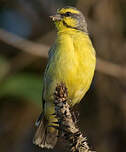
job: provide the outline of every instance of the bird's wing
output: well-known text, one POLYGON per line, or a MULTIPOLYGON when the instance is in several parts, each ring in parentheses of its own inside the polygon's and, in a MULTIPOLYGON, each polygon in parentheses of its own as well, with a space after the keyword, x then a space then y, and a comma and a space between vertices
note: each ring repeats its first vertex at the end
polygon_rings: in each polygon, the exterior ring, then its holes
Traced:
POLYGON ((44 110, 45 102, 46 102, 43 97, 44 91, 45 91, 45 87, 46 83, 45 85, 46 74, 48 70, 50 62, 50 58, 54 55, 55 49, 55 43, 49 50, 48 54, 49 58, 48 59, 48 64, 46 66, 43 78, 43 82, 42 95, 42 110, 44 110))
POLYGON ((49 50, 48 54, 49 58, 50 59, 54 53, 55 51, 56 45, 54 44, 49 50))

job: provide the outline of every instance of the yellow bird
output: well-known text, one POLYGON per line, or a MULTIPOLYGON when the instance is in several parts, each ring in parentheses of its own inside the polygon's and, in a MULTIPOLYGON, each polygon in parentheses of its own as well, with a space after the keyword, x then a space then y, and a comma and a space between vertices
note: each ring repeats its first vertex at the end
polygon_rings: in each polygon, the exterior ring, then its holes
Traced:
POLYGON ((33 141, 33 143, 43 148, 53 148, 57 141, 57 130, 52 127, 48 127, 57 121, 54 115, 52 115, 55 111, 53 101, 54 103, 54 92, 57 85, 62 82, 65 84, 68 90, 68 96, 71 101, 70 105, 73 106, 81 100, 89 88, 93 78, 96 62, 95 51, 93 47, 90 39, 88 35, 87 24, 83 15, 79 10, 73 7, 67 7, 69 6, 59 9, 58 8, 56 15, 52 16, 51 17, 56 26, 57 31, 57 35, 56 40, 49 52, 49 58, 47 66, 45 70, 43 81, 42 102, 42 113, 36 123, 37 129, 33 141))

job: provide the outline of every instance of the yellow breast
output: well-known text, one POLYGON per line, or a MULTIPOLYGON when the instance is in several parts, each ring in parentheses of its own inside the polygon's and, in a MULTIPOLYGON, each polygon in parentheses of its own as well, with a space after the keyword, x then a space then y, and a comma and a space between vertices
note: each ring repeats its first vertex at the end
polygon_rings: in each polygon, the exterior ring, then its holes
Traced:
POLYGON ((95 64, 96 64, 95 53, 94 49, 90 40, 87 34, 82 33, 84 32, 80 32, 73 30, 71 30, 66 32, 58 33, 57 39, 55 45, 55 50, 52 50, 51 56, 49 60, 48 68, 46 70, 44 85, 44 94, 43 96, 45 100, 50 104, 47 105, 51 105, 53 101, 53 94, 57 83, 63 82, 65 83, 67 88, 68 88, 68 93, 70 100, 71 98, 72 105, 80 101, 89 88, 90 85, 94 74, 95 64))

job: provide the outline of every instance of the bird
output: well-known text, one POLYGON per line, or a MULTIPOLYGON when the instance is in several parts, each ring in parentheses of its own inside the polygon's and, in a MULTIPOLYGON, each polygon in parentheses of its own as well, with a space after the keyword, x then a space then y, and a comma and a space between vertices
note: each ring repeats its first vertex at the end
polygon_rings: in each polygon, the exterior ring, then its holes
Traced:
POLYGON ((54 148, 57 142, 58 130, 54 127, 49 127, 55 124, 53 122, 57 122, 57 118, 52 114, 55 113, 54 100, 54 92, 57 85, 62 82, 65 84, 68 91, 68 97, 70 100, 69 104, 71 108, 76 104, 80 102, 83 97, 88 90, 91 84, 94 74, 96 63, 96 55, 95 50, 89 36, 87 27, 87 23, 84 16, 81 11, 74 7, 68 6, 63 7, 57 10, 55 15, 49 16, 54 23, 56 28, 56 39, 54 43, 48 53, 49 58, 44 74, 43 78, 42 99, 42 112, 39 117, 36 123, 37 128, 32 142, 42 148, 54 148))

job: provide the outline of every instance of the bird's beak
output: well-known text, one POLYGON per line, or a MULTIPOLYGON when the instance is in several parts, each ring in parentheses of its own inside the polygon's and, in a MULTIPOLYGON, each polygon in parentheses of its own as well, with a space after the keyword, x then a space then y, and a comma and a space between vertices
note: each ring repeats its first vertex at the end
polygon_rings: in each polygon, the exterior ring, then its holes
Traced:
POLYGON ((49 17, 54 21, 60 21, 61 19, 61 15, 59 14, 54 15, 49 17))

